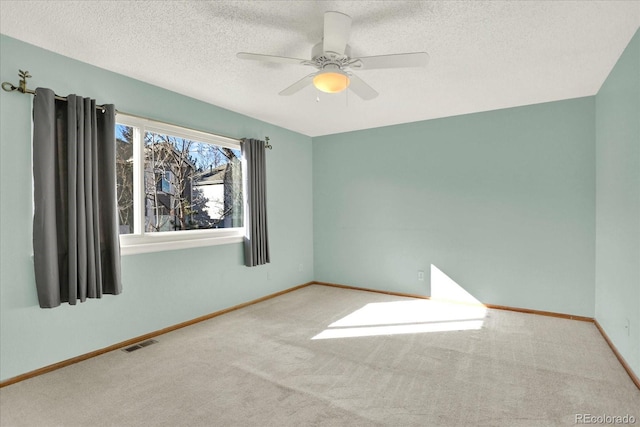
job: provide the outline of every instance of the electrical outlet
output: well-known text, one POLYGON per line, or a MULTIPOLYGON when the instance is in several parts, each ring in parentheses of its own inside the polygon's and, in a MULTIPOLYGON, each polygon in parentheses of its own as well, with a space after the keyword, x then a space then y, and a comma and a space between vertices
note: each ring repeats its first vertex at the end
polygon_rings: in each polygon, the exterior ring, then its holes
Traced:
POLYGON ((627 317, 625 320, 625 327, 627 335, 628 336, 630 336, 630 321, 627 317))
POLYGON ((302 272, 304 268, 303 264, 301 262, 299 265, 298 271, 299 269, 299 272, 302 272))
POLYGON ((271 273, 268 269, 267 274, 267 280, 271 280, 271 273))
POLYGON ((418 281, 424 281, 424 271, 420 270, 417 273, 417 277, 418 281))

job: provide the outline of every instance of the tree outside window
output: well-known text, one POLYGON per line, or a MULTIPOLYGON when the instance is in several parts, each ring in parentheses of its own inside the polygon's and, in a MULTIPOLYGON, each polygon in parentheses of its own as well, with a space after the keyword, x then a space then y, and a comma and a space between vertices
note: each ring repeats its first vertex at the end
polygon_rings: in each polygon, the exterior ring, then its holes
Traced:
MULTIPOLYGON (((239 150, 161 133, 144 131, 143 182, 144 202, 142 208, 144 233, 149 233, 165 231, 242 227, 242 180, 239 150)), ((117 169, 118 199, 121 234, 133 233, 134 220, 134 181, 133 152, 135 131, 133 127, 118 124, 116 129, 117 143, 117 169)))

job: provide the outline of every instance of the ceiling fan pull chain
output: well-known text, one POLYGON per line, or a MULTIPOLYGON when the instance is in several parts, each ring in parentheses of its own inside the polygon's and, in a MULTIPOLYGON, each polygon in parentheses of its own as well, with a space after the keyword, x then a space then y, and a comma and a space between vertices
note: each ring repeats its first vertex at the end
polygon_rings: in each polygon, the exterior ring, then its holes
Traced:
POLYGON ((345 90, 345 104, 348 109, 349 103, 349 90, 347 90, 349 89, 345 90))

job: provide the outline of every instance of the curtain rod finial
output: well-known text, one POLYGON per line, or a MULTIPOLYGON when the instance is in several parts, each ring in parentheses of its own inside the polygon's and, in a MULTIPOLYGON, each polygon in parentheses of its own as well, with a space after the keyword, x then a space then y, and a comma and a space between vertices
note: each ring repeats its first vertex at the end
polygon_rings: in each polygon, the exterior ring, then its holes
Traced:
POLYGON ((35 93, 27 89, 27 83, 26 79, 32 77, 28 71, 19 70, 19 75, 20 79, 18 87, 8 82, 2 82, 2 89, 9 92, 17 90, 22 93, 35 93))
POLYGON ((8 82, 3 82, 2 85, 2 89, 8 92, 14 91, 19 88, 8 82))

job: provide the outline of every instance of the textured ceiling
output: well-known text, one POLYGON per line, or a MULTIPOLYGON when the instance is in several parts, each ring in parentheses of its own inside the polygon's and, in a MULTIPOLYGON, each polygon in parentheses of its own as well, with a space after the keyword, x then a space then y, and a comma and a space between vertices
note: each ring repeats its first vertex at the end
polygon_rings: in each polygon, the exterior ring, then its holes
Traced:
POLYGON ((311 136, 315 136, 489 110, 594 95, 640 25, 640 1, 196 1, 0 1, 0 6, 0 29, 2 33, 55 52, 311 136), (353 57, 420 51, 428 52, 431 58, 426 69, 360 70, 355 73, 380 93, 376 99, 363 101, 350 92, 332 95, 320 94, 311 86, 292 96, 278 96, 278 92, 314 70, 304 66, 272 64, 237 59, 235 54, 240 51, 310 59, 312 46, 322 39, 324 11, 335 10, 353 17, 350 45, 353 57))

